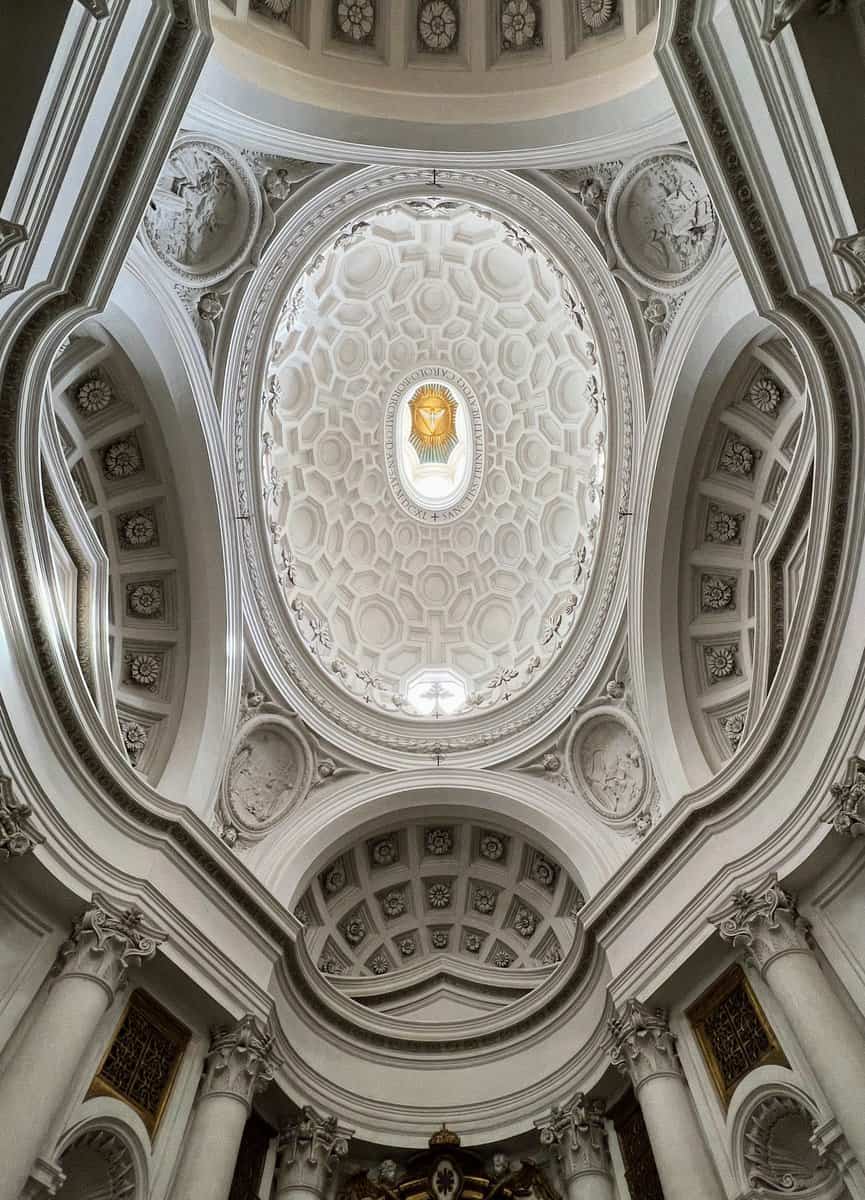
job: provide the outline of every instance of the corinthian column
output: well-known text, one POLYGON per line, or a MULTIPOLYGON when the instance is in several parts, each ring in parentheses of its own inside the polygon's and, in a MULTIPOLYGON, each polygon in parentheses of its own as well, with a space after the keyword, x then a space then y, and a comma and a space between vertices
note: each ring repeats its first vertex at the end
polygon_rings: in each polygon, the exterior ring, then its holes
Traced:
POLYGON ((335 1116, 321 1117, 309 1106, 303 1108, 301 1117, 284 1128, 280 1142, 281 1157, 278 1171, 276 1197, 281 1200, 323 1200, 330 1178, 342 1157, 348 1153, 348 1140, 352 1131, 340 1126, 335 1116))
POLYGON ((0 1200, 17 1200, 32 1167, 104 1013, 126 983, 128 969, 151 957, 164 935, 144 928, 142 913, 136 909, 123 909, 95 892, 87 911, 75 922, 69 939, 60 948, 51 989, 0 1080, 0 1126, 3 1130, 3 1168, 0 1174, 0 1200))
POLYGON ((227 1200, 231 1187, 241 1140, 254 1095, 265 1088, 272 1079, 278 1063, 273 1052, 273 1038, 253 1015, 245 1015, 235 1026, 218 1029, 214 1034, 190 1128, 185 1141, 182 1158, 171 1188, 172 1200, 227 1200))
POLYGON ((609 1020, 612 1039, 611 1059, 614 1065, 630 1078, 645 1121, 664 1195, 666 1200, 724 1200, 724 1193, 705 1142, 675 1048, 675 1038, 662 1011, 650 1009, 639 1001, 632 998, 625 1003, 623 1016, 609 1020))
POLYGON ((854 1155, 865 1167, 865 1040, 850 1013, 831 986, 810 946, 808 923, 799 915, 793 897, 779 886, 776 873, 771 875, 756 890, 734 892, 731 907, 711 917, 724 939, 745 949, 746 961, 759 969, 782 1009, 826 1097, 854 1155))
POLYGON ((553 1148, 557 1158, 566 1200, 613 1200, 615 1196, 610 1159, 604 1123, 604 1101, 588 1100, 580 1091, 566 1107, 553 1106, 548 1118, 535 1122, 542 1144, 553 1148))

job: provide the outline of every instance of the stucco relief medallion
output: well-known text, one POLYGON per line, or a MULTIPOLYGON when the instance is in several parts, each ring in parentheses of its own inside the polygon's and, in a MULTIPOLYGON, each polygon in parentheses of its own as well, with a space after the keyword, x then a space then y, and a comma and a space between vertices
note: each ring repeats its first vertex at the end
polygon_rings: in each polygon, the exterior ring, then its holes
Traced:
POLYGON ((689 286, 711 257, 720 243, 721 231, 718 217, 704 181, 690 152, 674 148, 655 152, 625 167, 616 177, 610 189, 607 206, 608 235, 617 259, 643 286, 655 292, 677 292, 689 286))
POLYGON ((601 816, 612 822, 627 821, 642 806, 647 795, 649 776, 644 753, 636 733, 617 716, 605 713, 591 716, 574 731, 569 750, 569 763, 578 789, 601 816))
POLYGON ((173 276, 190 286, 208 287, 228 277, 249 255, 258 232, 262 205, 260 190, 253 174, 242 160, 217 142, 192 135, 183 135, 175 143, 162 171, 144 217, 142 228, 144 238, 173 276))
POLYGON ((312 763, 310 751, 304 742, 290 726, 272 718, 263 718, 247 724, 241 731, 223 785, 223 801, 232 823, 248 838, 260 837, 281 821, 306 793, 311 783, 312 763))

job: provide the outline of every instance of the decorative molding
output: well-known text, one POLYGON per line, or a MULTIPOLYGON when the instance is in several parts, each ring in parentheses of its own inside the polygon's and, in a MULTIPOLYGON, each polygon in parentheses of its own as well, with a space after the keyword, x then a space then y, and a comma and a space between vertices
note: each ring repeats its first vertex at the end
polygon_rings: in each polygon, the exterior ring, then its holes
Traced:
POLYGON ((762 0, 763 10, 761 37, 765 40, 771 42, 792 19, 807 0, 762 0))
POLYGON ((742 1130, 742 1152, 750 1185, 761 1192, 780 1193, 787 1195, 806 1192, 811 1195, 835 1175, 835 1169, 812 1145, 815 1124, 814 1117, 797 1098, 785 1091, 763 1095, 752 1109, 742 1130))
POLYGON ((69 939, 60 946, 53 972, 54 977, 82 977, 92 979, 106 989, 112 1002, 117 994, 126 984, 129 970, 152 958, 167 935, 144 924, 144 914, 136 907, 124 908, 99 893, 93 893, 90 905, 74 923, 69 939))
POLYGON ((21 286, 20 282, 14 285, 6 281, 2 260, 5 255, 15 247, 22 244, 27 240, 28 234, 26 227, 22 224, 0 218, 0 296, 21 286))
POLYGON ((810 925, 799 914, 793 897, 779 886, 777 873, 771 873, 754 891, 742 888, 734 892, 731 906, 709 916, 710 922, 717 926, 722 938, 736 947, 744 947, 746 962, 764 972, 775 959, 786 953, 811 953, 808 935, 810 925))
POLYGON ((82 5, 97 21, 102 20, 108 17, 110 12, 108 0, 78 0, 82 5))
POLYGON ((848 299, 853 303, 860 306, 865 304, 865 230, 859 230, 853 234, 837 238, 832 247, 833 253, 843 260, 851 269, 858 284, 846 293, 848 299))
POLYGON ((854 756, 849 759, 844 782, 831 785, 832 804, 821 814, 821 821, 832 825, 836 832, 852 837, 865 836, 865 759, 854 756))
POLYGON ((0 859, 8 859, 22 856, 32 851, 36 845, 44 843, 46 839, 33 826, 31 822, 32 810, 29 804, 16 796, 12 779, 0 772, 0 859))
POLYGON ((200 1093, 200 1100, 215 1095, 234 1097, 250 1109, 254 1095, 263 1091, 272 1080, 281 1063, 274 1051, 274 1036, 255 1016, 247 1014, 234 1026, 221 1028, 215 1031, 207 1058, 200 1093))
POLYGON ((656 1076, 683 1077, 676 1049, 676 1039, 670 1030, 667 1015, 662 1009, 652 1009, 633 997, 626 1001, 621 1014, 609 1018, 608 1025, 611 1037, 610 1057, 613 1064, 621 1073, 629 1077, 636 1093, 645 1082, 656 1076))

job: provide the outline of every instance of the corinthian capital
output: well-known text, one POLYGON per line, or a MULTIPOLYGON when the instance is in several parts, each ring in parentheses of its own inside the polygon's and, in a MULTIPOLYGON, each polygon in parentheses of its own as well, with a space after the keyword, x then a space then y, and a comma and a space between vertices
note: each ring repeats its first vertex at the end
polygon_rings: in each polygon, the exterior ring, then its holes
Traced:
POLYGON ((274 1038, 257 1018, 246 1014, 236 1025, 217 1029, 214 1033, 206 1063, 200 1098, 215 1095, 223 1095, 235 1097, 249 1108, 256 1093, 262 1091, 272 1079, 280 1062, 274 1054, 274 1038))
POLYGON ((352 1131, 342 1127, 335 1116, 322 1116, 309 1106, 305 1106, 298 1119, 287 1124, 283 1130, 280 1145, 283 1152, 283 1166, 292 1163, 304 1163, 313 1167, 323 1166, 329 1172, 337 1166, 340 1158, 348 1154, 348 1141, 352 1131))
POLYGON ((566 1106, 554 1105, 547 1117, 535 1122, 541 1143, 553 1148, 559 1162, 563 1182, 567 1185, 570 1180, 583 1173, 610 1172, 610 1162, 604 1123, 605 1104, 601 1100, 587 1100, 584 1093, 578 1092, 566 1106))
POLYGON ((831 823, 836 831, 851 836, 865 836, 865 760, 854 756, 849 760, 845 780, 841 783, 832 785, 830 792, 832 799, 831 806, 821 815, 821 820, 827 823, 831 823))
POLYGON ((89 906, 75 922, 69 939, 61 945, 53 973, 59 977, 77 976, 91 978, 105 988, 111 1000, 126 985, 129 968, 140 966, 142 962, 151 958, 166 935, 154 929, 145 927, 143 913, 135 907, 125 909, 94 892, 89 906))
POLYGON ((731 906, 709 917, 710 922, 717 926, 722 937, 733 945, 745 947, 746 961, 764 971, 773 960, 783 954, 810 951, 808 936, 809 925, 798 913, 793 897, 778 885, 778 875, 773 873, 755 890, 740 889, 734 892, 731 906))
POLYGON ((630 1078, 635 1091, 654 1075, 682 1075, 675 1044, 675 1037, 670 1030, 666 1014, 661 1009, 652 1009, 636 999, 629 999, 625 1003, 622 1015, 609 1020, 611 1039, 610 1055, 613 1065, 630 1078))
POLYGON ((44 837, 36 831, 30 823, 31 809, 26 802, 15 796, 11 780, 8 776, 0 775, 0 858, 7 859, 21 856, 31 851, 35 845, 44 842, 44 837))

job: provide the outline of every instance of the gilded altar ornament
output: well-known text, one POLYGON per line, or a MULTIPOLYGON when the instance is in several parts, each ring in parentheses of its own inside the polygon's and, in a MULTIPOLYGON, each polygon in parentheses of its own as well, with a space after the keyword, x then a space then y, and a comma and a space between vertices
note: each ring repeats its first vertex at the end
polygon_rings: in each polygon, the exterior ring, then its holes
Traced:
POLYGON ((411 429, 409 440, 417 453, 421 463, 446 463, 457 444, 456 419, 457 401, 446 386, 436 383, 428 383, 421 386, 415 393, 410 402, 411 416, 411 429))

